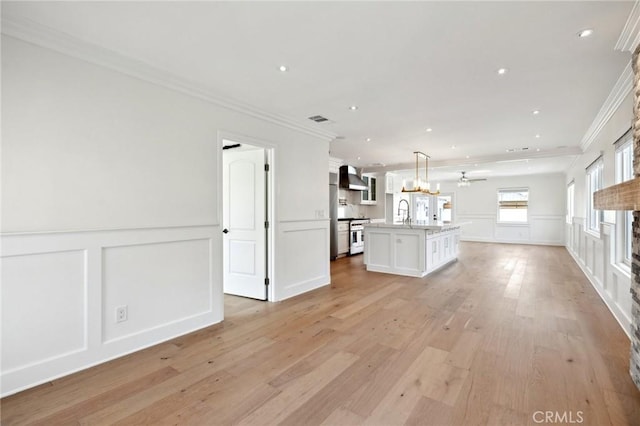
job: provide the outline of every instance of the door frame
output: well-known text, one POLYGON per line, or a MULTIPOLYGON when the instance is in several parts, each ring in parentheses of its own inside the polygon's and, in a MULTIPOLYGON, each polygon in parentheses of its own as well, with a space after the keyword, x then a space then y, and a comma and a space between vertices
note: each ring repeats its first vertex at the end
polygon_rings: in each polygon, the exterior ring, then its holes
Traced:
MULTIPOLYGON (((217 151, 218 155, 217 162, 217 212, 218 220, 216 225, 219 233, 219 264, 224 267, 223 262, 224 239, 222 238, 223 214, 223 148, 225 141, 229 143, 237 143, 251 145, 264 149, 267 164, 269 164, 269 171, 266 177, 266 216, 265 220, 269 221, 269 226, 266 230, 266 258, 265 262, 266 272, 266 276, 269 280, 269 285, 267 289, 267 302, 274 301, 274 287, 276 284, 274 278, 274 260, 275 246, 274 239, 276 222, 275 217, 276 210, 274 200, 276 176, 275 152, 276 144, 248 136, 226 131, 218 131, 217 140, 217 151)), ((224 297, 224 283, 221 281, 222 297, 224 297)), ((222 272, 219 279, 224 280, 222 272)))

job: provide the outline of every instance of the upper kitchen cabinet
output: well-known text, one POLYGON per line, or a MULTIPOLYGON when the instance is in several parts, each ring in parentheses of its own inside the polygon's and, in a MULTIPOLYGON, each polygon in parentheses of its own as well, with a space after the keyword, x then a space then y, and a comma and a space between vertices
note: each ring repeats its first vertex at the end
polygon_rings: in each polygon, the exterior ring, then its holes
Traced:
POLYGON ((399 181, 399 177, 396 175, 392 173, 387 172, 385 175, 385 193, 388 194, 392 194, 396 192, 400 192, 396 189, 396 181, 399 181))
POLYGON ((376 194, 377 188, 377 176, 367 174, 363 174, 362 179, 365 183, 367 185, 367 189, 361 191, 361 204, 369 205, 373 205, 377 204, 377 198, 376 194))

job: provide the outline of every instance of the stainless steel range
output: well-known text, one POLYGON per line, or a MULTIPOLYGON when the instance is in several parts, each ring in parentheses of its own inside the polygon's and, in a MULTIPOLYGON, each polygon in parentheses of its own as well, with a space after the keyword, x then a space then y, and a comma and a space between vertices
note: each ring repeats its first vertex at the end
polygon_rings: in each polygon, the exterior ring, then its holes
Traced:
POLYGON ((352 219, 350 222, 350 250, 349 254, 352 255, 356 254, 363 253, 364 249, 364 224, 370 223, 370 219, 352 219))

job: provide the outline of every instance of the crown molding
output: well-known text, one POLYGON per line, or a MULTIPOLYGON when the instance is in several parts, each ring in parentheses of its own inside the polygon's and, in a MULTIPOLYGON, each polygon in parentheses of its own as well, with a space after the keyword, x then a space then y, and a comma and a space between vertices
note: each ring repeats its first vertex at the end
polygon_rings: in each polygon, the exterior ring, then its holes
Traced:
POLYGON ((633 6, 628 18, 615 46, 615 50, 633 52, 640 42, 640 2, 636 1, 633 6))
MULTIPOLYGON (((474 165, 479 164, 513 162, 525 161, 531 159, 539 159, 569 156, 579 157, 583 152, 577 145, 572 147, 558 148, 538 151, 534 150, 514 153, 506 153, 468 158, 462 158, 442 160, 433 160, 429 161, 429 170, 456 167, 473 169, 474 165)), ((385 166, 363 167, 363 171, 368 172, 398 172, 411 171, 415 170, 415 162, 405 162, 407 163, 390 164, 385 166)))
POLYGON ((232 99, 226 98, 203 86, 141 61, 95 44, 91 43, 24 18, 12 15, 2 14, 1 29, 2 34, 42 47, 97 65, 179 92, 236 112, 328 141, 335 139, 338 135, 326 130, 308 126, 293 119, 266 111, 254 106, 232 99))
POLYGON ((583 137, 579 146, 584 152, 598 136, 602 129, 617 110, 620 105, 632 89, 633 81, 633 73, 630 61, 625 67, 622 73, 592 123, 583 137))

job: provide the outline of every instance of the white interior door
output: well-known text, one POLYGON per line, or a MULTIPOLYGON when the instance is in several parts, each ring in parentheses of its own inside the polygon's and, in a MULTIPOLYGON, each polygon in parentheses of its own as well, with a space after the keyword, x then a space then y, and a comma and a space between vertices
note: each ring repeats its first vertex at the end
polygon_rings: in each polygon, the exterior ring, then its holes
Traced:
POLYGON ((223 236, 224 293, 265 300, 267 295, 265 283, 266 273, 266 238, 265 219, 266 193, 264 164, 265 166, 265 149, 242 145, 242 147, 225 150, 223 156, 223 236))

